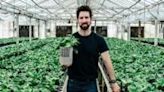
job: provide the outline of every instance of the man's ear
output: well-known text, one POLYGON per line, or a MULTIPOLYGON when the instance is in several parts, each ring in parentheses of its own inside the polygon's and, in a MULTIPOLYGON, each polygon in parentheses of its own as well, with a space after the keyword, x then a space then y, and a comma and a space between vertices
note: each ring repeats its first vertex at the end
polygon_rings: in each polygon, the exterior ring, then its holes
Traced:
POLYGON ((91 17, 90 19, 90 24, 92 24, 92 20, 93 21, 91 17))
POLYGON ((94 21, 91 16, 90 20, 91 22, 94 21))
POLYGON ((76 22, 78 22, 78 18, 76 18, 76 22))
POLYGON ((78 25, 78 20, 76 20, 76 25, 78 25))

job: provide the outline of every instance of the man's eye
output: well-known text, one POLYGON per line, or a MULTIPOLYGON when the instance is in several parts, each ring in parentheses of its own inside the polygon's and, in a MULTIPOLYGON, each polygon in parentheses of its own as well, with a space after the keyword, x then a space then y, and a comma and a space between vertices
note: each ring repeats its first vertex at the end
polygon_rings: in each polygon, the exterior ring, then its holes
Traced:
POLYGON ((83 17, 80 17, 80 19, 83 19, 83 17))

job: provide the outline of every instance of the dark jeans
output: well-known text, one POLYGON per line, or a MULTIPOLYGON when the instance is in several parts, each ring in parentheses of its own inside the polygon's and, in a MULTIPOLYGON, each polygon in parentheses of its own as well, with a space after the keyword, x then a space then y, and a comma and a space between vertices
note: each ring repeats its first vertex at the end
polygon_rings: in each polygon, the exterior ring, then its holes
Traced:
POLYGON ((92 80, 91 82, 91 80, 85 81, 81 81, 70 79, 68 81, 67 88, 67 92, 97 92, 96 80, 92 80))

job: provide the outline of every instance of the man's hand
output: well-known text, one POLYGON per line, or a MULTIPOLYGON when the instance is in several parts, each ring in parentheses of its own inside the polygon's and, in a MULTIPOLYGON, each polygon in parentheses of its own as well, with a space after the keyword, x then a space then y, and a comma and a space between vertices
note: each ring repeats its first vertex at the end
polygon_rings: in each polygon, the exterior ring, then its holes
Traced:
POLYGON ((118 84, 116 83, 111 83, 111 86, 112 92, 120 92, 120 88, 118 84))
POLYGON ((66 65, 62 65, 63 68, 67 68, 71 66, 66 65))
POLYGON ((60 66, 62 67, 62 71, 66 71, 69 66, 64 65, 60 66))

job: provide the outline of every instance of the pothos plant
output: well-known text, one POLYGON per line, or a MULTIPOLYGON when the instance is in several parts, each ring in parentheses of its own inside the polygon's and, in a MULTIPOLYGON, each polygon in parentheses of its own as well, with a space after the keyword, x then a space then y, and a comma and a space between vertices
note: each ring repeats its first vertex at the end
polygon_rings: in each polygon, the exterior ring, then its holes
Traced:
POLYGON ((69 36, 62 38, 59 40, 60 42, 59 46, 62 47, 72 47, 79 44, 79 43, 78 39, 73 36, 74 35, 69 35, 69 36))

